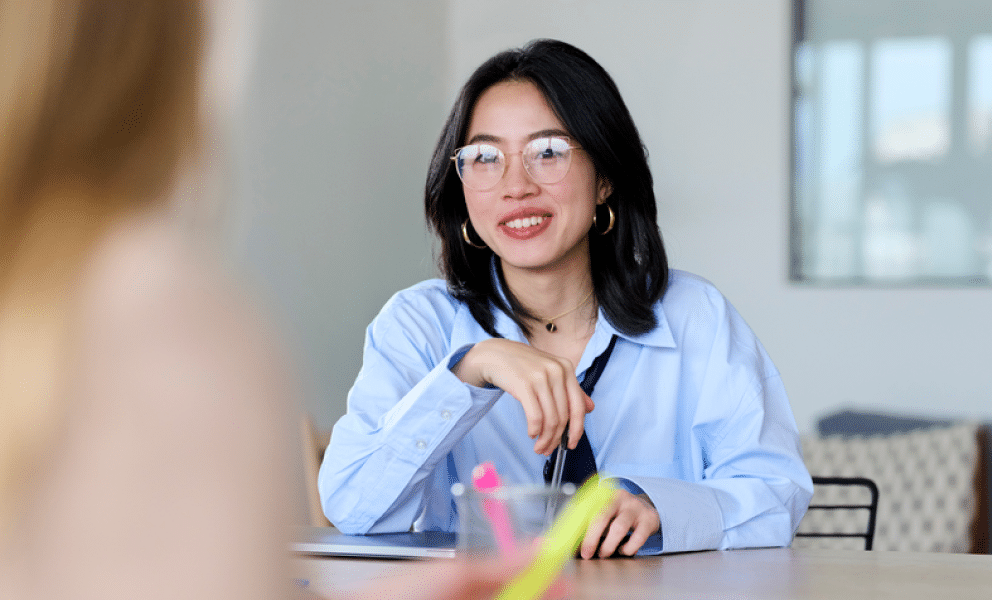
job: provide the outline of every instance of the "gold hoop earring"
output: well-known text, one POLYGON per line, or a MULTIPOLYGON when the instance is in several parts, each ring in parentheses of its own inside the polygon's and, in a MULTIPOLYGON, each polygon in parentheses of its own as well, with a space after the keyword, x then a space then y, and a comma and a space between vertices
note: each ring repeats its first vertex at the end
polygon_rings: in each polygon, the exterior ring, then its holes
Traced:
POLYGON ((469 236, 468 229, 467 229, 469 221, 470 220, 466 219, 461 226, 461 231, 464 242, 471 246, 478 249, 484 249, 488 246, 484 244, 478 245, 472 242, 469 236))
POLYGON ((604 204, 609 212, 609 216, 610 218, 608 227, 605 230, 601 231, 598 230, 598 212, 594 212, 594 218, 593 222, 594 228, 600 235, 605 235, 609 233, 613 228, 615 224, 615 214, 609 204, 604 204))

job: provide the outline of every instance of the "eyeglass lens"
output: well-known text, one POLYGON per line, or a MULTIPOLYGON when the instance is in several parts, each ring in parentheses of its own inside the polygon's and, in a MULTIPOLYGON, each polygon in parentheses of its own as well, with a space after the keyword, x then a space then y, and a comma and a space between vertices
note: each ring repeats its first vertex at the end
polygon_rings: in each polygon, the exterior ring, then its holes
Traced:
MULTIPOLYGON (((472 144, 459 149, 455 156, 457 171, 464 184, 469 188, 481 191, 487 190, 497 185, 506 170, 506 156, 498 147, 488 144, 472 144)), ((566 176, 570 166, 572 148, 567 139, 554 137, 534 139, 527 144, 521 154, 525 169, 531 178, 537 183, 552 184, 561 181, 566 176)))

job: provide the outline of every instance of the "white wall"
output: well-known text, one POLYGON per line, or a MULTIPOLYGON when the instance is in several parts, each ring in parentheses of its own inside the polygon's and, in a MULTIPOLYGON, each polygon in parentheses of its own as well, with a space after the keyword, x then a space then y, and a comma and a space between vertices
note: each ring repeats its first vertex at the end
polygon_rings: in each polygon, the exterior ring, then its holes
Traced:
POLYGON ((285 4, 263 25, 260 69, 255 89, 257 113, 247 145, 251 203, 241 211, 244 253, 282 310, 309 372, 308 405, 325 427, 344 411, 344 397, 358 368, 362 330, 390 293, 432 273, 430 245, 423 235, 422 190, 428 156, 457 89, 474 67, 494 52, 540 37, 556 37, 580 46, 602 63, 616 78, 649 149, 659 203, 659 219, 672 264, 708 277, 731 299, 765 344, 783 374, 801 430, 811 431, 818 416, 842 406, 857 405, 885 410, 992 418, 992 290, 824 289, 792 285, 787 279, 789 184, 789 2, 785 0, 503 0, 495 6, 460 0, 285 4), (395 140, 398 154, 411 157, 407 168, 383 174, 362 157, 384 139, 395 140))
POLYGON ((392 293, 434 274, 430 241, 423 226, 422 189, 429 157, 446 111, 444 80, 447 61, 445 25, 446 3, 442 0, 370 2, 362 0, 266 0, 259 9, 256 56, 239 153, 243 170, 231 216, 231 230, 236 257, 245 265, 286 332, 302 371, 306 404, 320 425, 328 428, 345 409, 345 396, 359 368, 365 327, 392 293))

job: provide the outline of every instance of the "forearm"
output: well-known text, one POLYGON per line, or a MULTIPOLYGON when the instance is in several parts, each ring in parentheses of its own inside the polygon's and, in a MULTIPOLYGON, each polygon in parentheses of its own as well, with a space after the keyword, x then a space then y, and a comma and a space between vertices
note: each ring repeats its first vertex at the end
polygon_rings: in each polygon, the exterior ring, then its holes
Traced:
POLYGON ((464 435, 486 412, 502 392, 471 387, 458 380, 448 369, 448 358, 405 393, 399 385, 391 385, 387 378, 365 374, 356 383, 349 398, 349 412, 335 427, 321 469, 319 482, 322 504, 330 521, 347 533, 361 533, 408 530, 422 509, 424 491, 438 464, 464 435), (384 394, 395 394, 395 404, 385 412, 375 408, 385 404, 384 394))
POLYGON ((636 478, 635 483, 644 490, 659 513, 664 552, 669 552, 756 547, 774 547, 787 546, 791 541, 795 526, 802 517, 809 497, 808 491, 797 483, 786 480, 771 485, 757 477, 740 477, 718 480, 706 480, 697 483, 673 479, 651 478, 636 478))

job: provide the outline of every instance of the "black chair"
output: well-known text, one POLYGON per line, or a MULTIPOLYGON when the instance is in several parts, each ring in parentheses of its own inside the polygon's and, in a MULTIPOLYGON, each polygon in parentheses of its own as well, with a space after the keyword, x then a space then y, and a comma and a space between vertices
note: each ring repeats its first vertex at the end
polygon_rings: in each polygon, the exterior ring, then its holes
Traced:
POLYGON ((853 511, 868 510, 868 516, 867 523, 863 532, 854 533, 848 532, 797 532, 795 537, 822 538, 863 538, 865 542, 865 550, 871 550, 873 542, 876 522, 879 492, 876 484, 870 479, 862 477, 823 477, 813 476, 812 479, 815 489, 821 486, 838 486, 867 488, 870 494, 870 501, 866 503, 856 503, 810 504, 809 511, 853 511))

